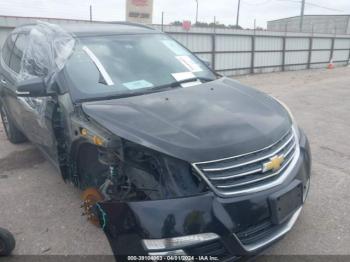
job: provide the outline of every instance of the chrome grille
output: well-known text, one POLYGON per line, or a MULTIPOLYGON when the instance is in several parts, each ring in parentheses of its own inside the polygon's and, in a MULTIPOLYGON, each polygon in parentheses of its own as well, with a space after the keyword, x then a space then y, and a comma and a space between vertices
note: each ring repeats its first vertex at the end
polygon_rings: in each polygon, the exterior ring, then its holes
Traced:
POLYGON ((202 176, 217 193, 224 196, 250 192, 266 189, 283 182, 285 173, 293 161, 295 162, 300 153, 296 136, 294 129, 292 127, 279 141, 268 147, 258 151, 238 156, 217 160, 193 164, 193 166, 198 173, 202 176), (265 172, 264 173, 263 166, 275 156, 283 156, 284 160, 279 169, 265 172))

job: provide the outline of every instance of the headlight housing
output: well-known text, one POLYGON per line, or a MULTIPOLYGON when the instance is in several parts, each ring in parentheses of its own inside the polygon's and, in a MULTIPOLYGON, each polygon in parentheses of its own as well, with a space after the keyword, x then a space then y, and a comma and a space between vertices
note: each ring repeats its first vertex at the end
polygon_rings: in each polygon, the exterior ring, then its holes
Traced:
POLYGON ((195 175, 190 164, 182 160, 174 158, 164 154, 129 141, 124 141, 123 146, 124 169, 123 173, 129 178, 131 183, 139 190, 143 190, 150 200, 169 199, 196 195, 208 191, 207 184, 200 178, 195 175))

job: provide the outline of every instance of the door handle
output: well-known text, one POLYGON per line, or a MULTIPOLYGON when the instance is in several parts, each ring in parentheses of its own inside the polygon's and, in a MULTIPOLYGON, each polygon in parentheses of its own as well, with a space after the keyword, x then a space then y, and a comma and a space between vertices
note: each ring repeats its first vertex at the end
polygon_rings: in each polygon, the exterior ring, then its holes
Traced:
POLYGON ((8 82, 4 79, 1 79, 1 81, 0 79, 1 83, 6 85, 7 83, 8 82))

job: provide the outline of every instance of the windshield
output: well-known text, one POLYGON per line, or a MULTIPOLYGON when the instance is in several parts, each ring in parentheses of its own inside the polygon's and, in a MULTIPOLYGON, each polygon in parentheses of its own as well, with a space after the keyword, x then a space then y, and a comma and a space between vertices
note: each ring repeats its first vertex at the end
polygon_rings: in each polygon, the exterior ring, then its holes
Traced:
POLYGON ((214 73, 207 68, 205 64, 178 43, 163 34, 147 34, 143 35, 126 35, 95 37, 81 37, 72 56, 66 65, 65 70, 66 74, 73 83, 72 92, 73 98, 78 100, 106 98, 142 94, 171 87, 175 87, 174 83, 181 82, 187 82, 192 79, 191 83, 183 84, 183 86, 198 84, 202 82, 216 79, 214 73))

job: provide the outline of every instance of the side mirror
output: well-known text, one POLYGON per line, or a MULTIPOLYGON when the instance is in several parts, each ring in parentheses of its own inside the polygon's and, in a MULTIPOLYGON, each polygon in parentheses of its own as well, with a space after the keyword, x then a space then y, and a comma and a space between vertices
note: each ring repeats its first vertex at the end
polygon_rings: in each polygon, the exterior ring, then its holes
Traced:
POLYGON ((33 78, 33 79, 25 80, 18 83, 17 86, 16 93, 18 97, 43 97, 48 96, 46 89, 46 86, 42 78, 33 78))

